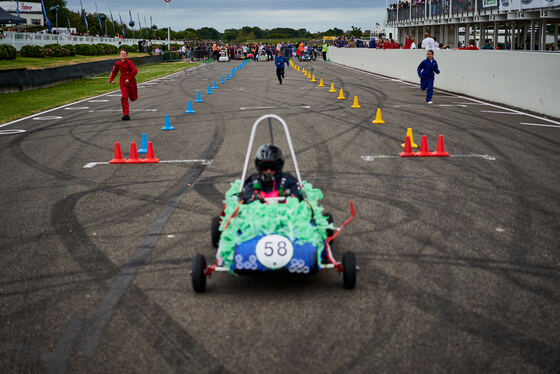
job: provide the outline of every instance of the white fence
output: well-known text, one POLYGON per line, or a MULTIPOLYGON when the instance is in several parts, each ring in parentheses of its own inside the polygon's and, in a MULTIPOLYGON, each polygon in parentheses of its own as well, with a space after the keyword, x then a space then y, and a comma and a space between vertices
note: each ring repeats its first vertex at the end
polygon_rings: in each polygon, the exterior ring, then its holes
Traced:
MULTIPOLYGON (((43 46, 49 44, 73 44, 94 44, 103 43, 117 46, 124 45, 135 45, 141 39, 124 39, 109 37, 99 37, 57 34, 27 33, 25 32, 4 32, 5 39, 0 39, 0 44, 8 44, 14 46, 18 52, 24 45, 32 45, 43 46)), ((167 44, 167 40, 152 40, 152 43, 160 44, 165 43, 167 44)), ((183 44, 183 42, 181 41, 170 40, 172 44, 183 44)))
MULTIPOLYGON (((441 73, 435 77, 435 87, 445 90, 511 106, 555 117, 560 119, 560 53, 506 51, 485 51, 436 50, 434 58, 437 60, 441 73)), ((426 50, 385 50, 329 47, 328 56, 331 61, 348 66, 418 84, 417 66, 426 56, 426 50)))

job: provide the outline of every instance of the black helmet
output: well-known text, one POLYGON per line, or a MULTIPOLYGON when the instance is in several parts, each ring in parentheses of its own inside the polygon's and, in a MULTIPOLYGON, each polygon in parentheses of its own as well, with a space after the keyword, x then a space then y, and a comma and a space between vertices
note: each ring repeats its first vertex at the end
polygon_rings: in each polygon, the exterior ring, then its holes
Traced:
POLYGON ((261 146, 260 146, 256 153, 255 164, 257 169, 260 174, 268 169, 275 170, 276 172, 280 172, 284 164, 284 158, 282 152, 280 148, 272 144, 266 144, 261 146))

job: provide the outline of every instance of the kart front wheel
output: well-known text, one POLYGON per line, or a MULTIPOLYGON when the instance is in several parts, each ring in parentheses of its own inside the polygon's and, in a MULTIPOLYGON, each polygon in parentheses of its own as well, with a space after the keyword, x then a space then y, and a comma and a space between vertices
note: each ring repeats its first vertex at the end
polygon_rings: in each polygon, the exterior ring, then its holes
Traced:
POLYGON ((200 254, 196 254, 193 259, 192 264, 192 270, 191 274, 192 286, 195 292, 200 293, 205 292, 206 284, 206 276, 205 272, 207 265, 206 260, 204 256, 200 254))
POLYGON ((216 248, 218 248, 221 234, 219 230, 220 222, 220 218, 221 217, 217 216, 212 219, 211 224, 211 237, 212 245, 216 248))
POLYGON ((343 273, 343 286, 347 289, 351 289, 355 288, 356 284, 357 273, 356 258, 354 252, 348 251, 343 253, 342 259, 343 273))

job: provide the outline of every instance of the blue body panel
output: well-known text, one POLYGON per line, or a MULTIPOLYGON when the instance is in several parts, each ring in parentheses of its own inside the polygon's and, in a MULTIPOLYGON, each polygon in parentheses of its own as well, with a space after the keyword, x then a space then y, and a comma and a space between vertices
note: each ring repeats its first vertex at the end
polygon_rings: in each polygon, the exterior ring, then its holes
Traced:
POLYGON ((265 267, 259 262, 255 253, 255 249, 258 241, 265 235, 261 235, 252 239, 242 243, 236 246, 234 261, 231 266, 231 271, 259 271, 263 272, 272 271, 288 271, 294 273, 310 273, 317 269, 317 249, 312 243, 297 244, 297 240, 291 242, 294 250, 293 257, 287 265, 279 269, 270 269, 265 267))

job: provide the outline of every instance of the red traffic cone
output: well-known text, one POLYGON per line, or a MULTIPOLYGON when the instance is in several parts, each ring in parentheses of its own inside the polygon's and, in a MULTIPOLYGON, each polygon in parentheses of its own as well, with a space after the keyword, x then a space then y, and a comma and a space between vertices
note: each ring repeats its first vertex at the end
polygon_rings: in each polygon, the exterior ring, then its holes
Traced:
POLYGON ((111 164, 115 164, 126 163, 126 161, 122 156, 121 147, 119 142, 117 142, 115 143, 114 152, 114 158, 108 162, 111 164))
POLYGON ((416 153, 416 156, 419 157, 430 157, 434 155, 430 152, 429 151, 428 147, 427 136, 423 135, 421 139, 421 142, 420 151, 416 153))
POLYGON ((142 162, 147 163, 157 163, 159 162, 159 158, 155 158, 152 142, 148 142, 147 150, 147 154, 146 158, 142 160, 142 162))
POLYGON ((445 150, 444 142, 444 138, 443 135, 439 135, 438 137, 438 141, 436 151, 431 154, 432 156, 439 157, 449 157, 450 155, 445 150))
POLYGON ((410 139, 409 135, 408 137, 407 135, 405 138, 405 144, 404 151, 400 153, 399 154, 400 157, 415 157, 416 155, 412 150, 410 139))
POLYGON ((139 159, 137 151, 136 143, 134 142, 131 143, 130 152, 130 157, 127 161, 126 159, 126 163, 142 163, 142 160, 139 159))

